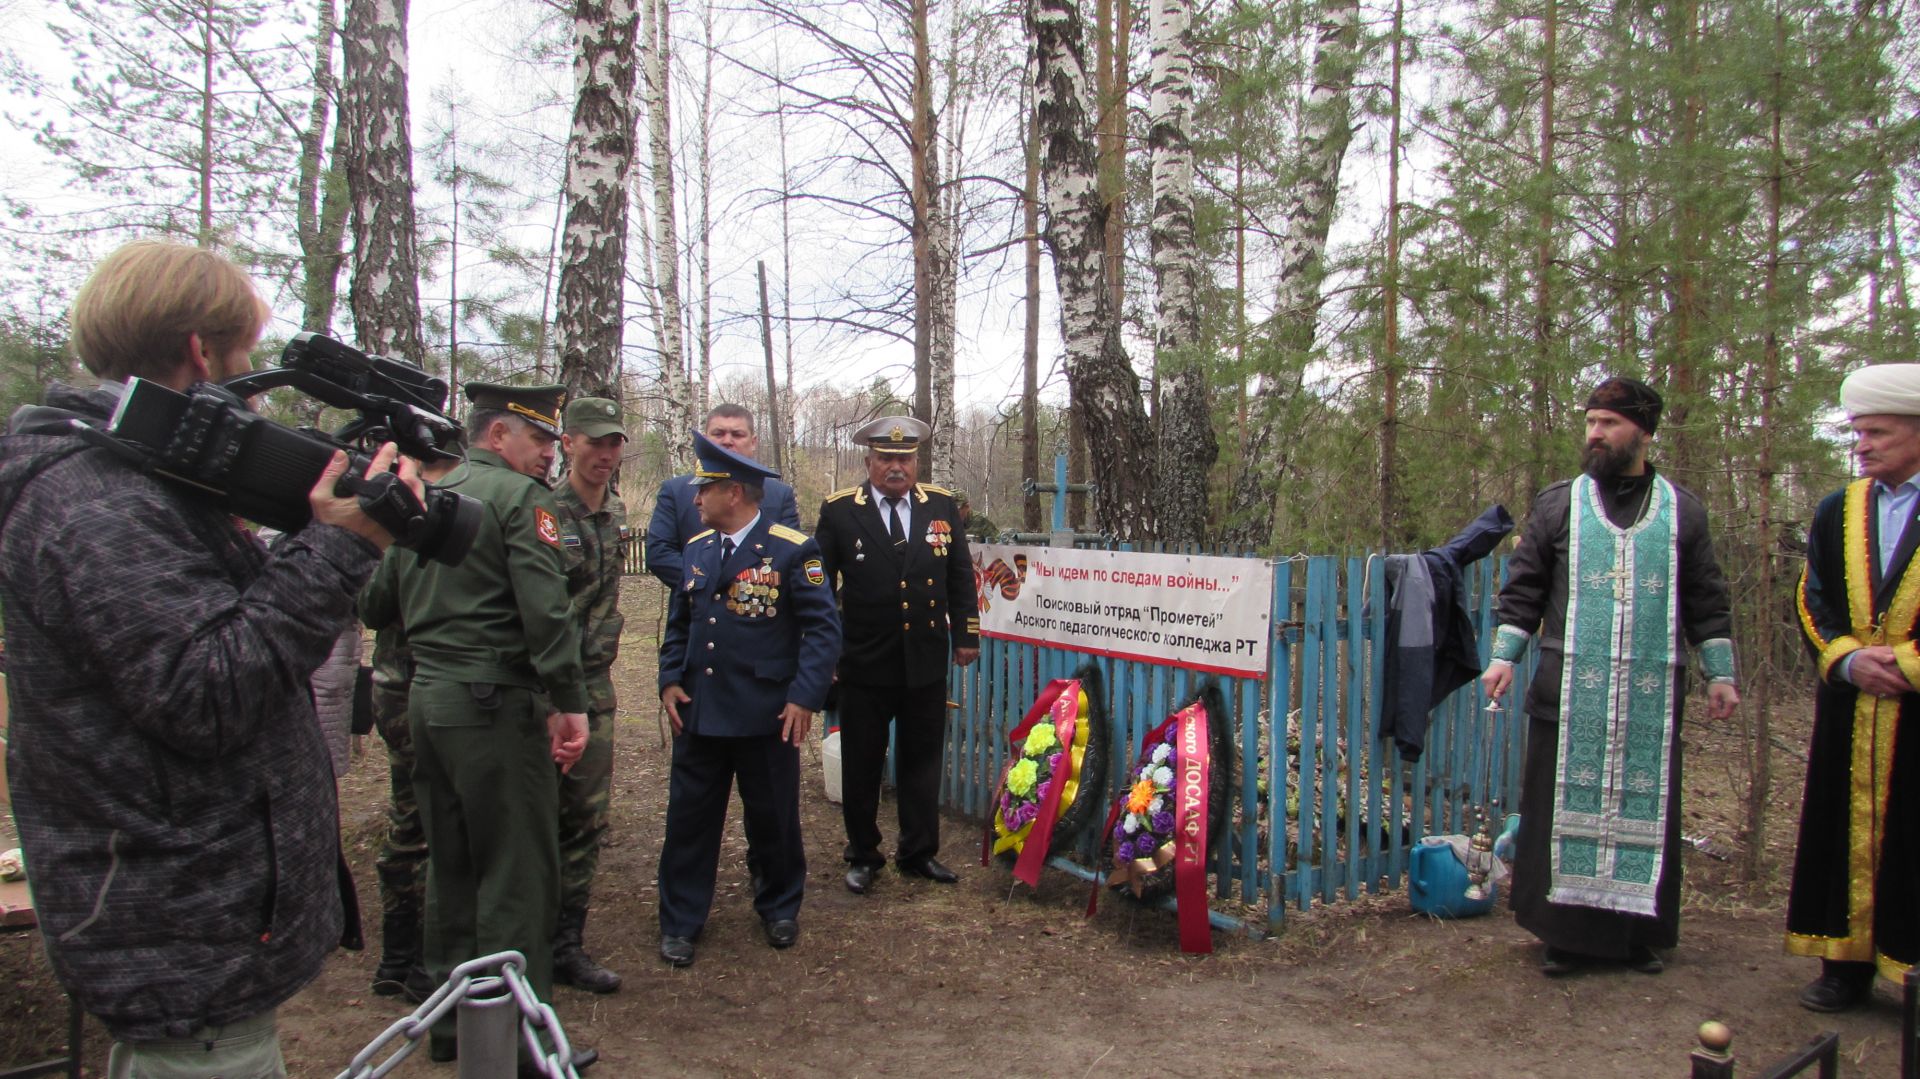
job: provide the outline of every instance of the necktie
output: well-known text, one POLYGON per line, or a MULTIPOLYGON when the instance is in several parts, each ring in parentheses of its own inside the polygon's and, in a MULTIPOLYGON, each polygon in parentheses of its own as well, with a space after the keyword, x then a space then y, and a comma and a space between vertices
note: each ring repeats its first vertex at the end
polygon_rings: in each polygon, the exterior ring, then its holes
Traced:
POLYGON ((885 499, 888 506, 889 534, 895 544, 905 543, 906 538, 905 533, 899 517, 899 505, 900 499, 896 497, 889 497, 885 499))
POLYGON ((722 544, 722 561, 723 567, 726 562, 730 560, 735 548, 734 541, 730 537, 723 537, 722 544))

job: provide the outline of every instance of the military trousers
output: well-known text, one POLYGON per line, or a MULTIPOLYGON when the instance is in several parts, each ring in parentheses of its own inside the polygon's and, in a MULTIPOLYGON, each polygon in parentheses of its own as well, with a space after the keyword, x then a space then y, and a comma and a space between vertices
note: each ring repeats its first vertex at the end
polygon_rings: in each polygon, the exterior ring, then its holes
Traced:
POLYGON ((893 748, 899 831, 895 854, 896 864, 908 864, 935 856, 940 846, 939 785, 943 769, 947 691, 944 680, 919 687, 875 686, 843 681, 838 685, 843 765, 843 819, 848 840, 844 855, 847 863, 877 867, 885 864, 878 815, 881 786, 888 753, 890 729, 893 748))
POLYGON ((796 919, 803 900, 806 869, 799 813, 799 752, 777 734, 741 737, 706 736, 686 731, 673 737, 668 806, 658 873, 661 934, 692 938, 702 930, 712 906, 722 838, 732 786, 737 778, 748 834, 760 838, 753 868, 759 879, 759 892, 752 897, 755 910, 764 921, 796 919))
POLYGON ((407 702, 407 687, 403 685, 394 690, 376 688, 373 701, 378 730, 386 746, 389 777, 387 827, 375 862, 383 914, 416 915, 424 909, 427 848, 413 785, 414 752, 407 702))
MULTIPOLYGON (((552 999, 552 940, 558 909, 557 789, 545 714, 532 691, 516 687, 433 680, 424 674, 415 677, 409 699, 415 755, 415 791, 428 844, 427 911, 424 952, 427 971, 442 983, 456 965, 471 959, 512 948, 526 955, 526 979, 543 1001, 552 999)), ((448 1016, 443 1034, 452 1034, 452 1015, 448 1016)))
POLYGON ((601 847, 608 828, 617 701, 610 670, 587 674, 589 738, 582 755, 570 771, 559 775, 558 839, 561 870, 560 910, 586 912, 601 847))

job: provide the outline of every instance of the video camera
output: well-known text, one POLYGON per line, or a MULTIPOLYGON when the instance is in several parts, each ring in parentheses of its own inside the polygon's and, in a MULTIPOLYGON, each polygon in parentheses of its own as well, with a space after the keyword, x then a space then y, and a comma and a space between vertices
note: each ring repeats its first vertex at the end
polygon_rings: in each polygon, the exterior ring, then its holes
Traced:
POLYGON ((363 511, 421 557, 456 566, 467 556, 483 516, 479 502, 453 491, 427 486, 424 504, 392 471, 362 478, 371 460, 361 449, 392 440, 403 454, 425 461, 459 459, 448 447, 457 443, 462 427, 444 413, 449 386, 413 364, 367 354, 319 333, 300 332, 283 348, 280 367, 240 375, 220 383, 199 383, 184 393, 132 377, 107 430, 117 445, 137 450, 143 468, 213 495, 233 515, 290 533, 312 520, 308 494, 337 449, 348 451, 351 465, 335 486, 338 496, 356 496, 363 511), (332 407, 357 412, 357 417, 335 432, 282 426, 253 412, 246 400, 254 394, 288 385, 332 407))

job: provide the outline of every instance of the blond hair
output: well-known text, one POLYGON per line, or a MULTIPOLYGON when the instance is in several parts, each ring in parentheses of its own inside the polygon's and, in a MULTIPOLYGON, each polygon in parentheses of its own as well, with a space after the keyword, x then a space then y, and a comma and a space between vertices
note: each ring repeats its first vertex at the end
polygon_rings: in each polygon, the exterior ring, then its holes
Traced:
POLYGON ((120 247, 100 262, 78 293, 71 311, 71 347, 89 371, 104 379, 122 379, 135 376, 159 380, 175 373, 186 359, 190 336, 197 334, 208 351, 217 357, 253 345, 265 324, 267 310, 247 274, 230 260, 211 250, 160 240, 139 240, 120 247))

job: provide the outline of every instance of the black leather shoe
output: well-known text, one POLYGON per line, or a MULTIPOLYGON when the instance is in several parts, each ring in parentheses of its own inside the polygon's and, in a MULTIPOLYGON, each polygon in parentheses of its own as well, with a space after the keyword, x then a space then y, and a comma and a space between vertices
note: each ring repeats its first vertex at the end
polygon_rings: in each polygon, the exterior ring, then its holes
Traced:
POLYGON ((1586 965, 1586 958, 1580 954, 1549 946, 1545 950, 1540 967, 1542 974, 1551 977, 1558 977, 1576 973, 1586 965))
POLYGON ((1871 995, 1872 978, 1860 979, 1837 974, 1825 974, 1809 984, 1800 995, 1799 1002, 1802 1007, 1815 1012, 1830 1013, 1846 1011, 1858 1006, 1871 995))
POLYGON ((685 967, 691 965, 695 958, 694 940, 686 937, 663 935, 660 940, 659 953, 661 958, 675 967, 685 967))
POLYGON ((790 947, 797 941, 799 930, 796 919, 778 919, 763 922, 763 928, 768 944, 777 949, 784 949, 790 947))
MULTIPOLYGON (((575 1073, 583 1072, 597 1062, 598 1054, 596 1049, 573 1049, 570 1060, 575 1073)), ((532 1060, 521 1060, 516 1073, 522 1079, 544 1079, 545 1074, 532 1060)))
POLYGON ((935 859, 928 857, 908 863, 901 863, 898 868, 903 874, 920 877, 944 884, 956 883, 959 878, 953 871, 935 859))
POLYGON ((855 894, 865 894, 871 889, 875 875, 875 869, 872 865, 856 864, 849 868, 845 876, 845 882, 847 889, 855 894))

